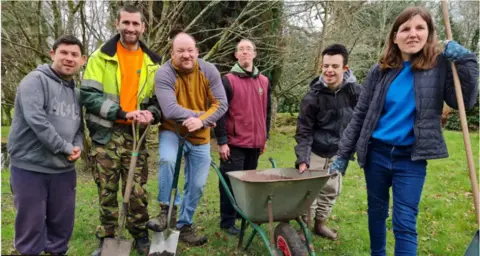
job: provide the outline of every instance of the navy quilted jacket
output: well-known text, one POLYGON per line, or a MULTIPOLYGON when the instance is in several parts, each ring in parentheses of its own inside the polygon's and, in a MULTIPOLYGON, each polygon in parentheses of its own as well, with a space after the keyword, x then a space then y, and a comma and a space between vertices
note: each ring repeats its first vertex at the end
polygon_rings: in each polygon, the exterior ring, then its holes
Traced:
MULTIPOLYGON (((414 86, 416 105, 416 114, 414 128, 415 141, 411 156, 412 160, 435 159, 449 157, 441 126, 441 119, 444 100, 452 108, 458 108, 450 63, 444 55, 440 54, 437 59, 437 63, 432 69, 421 71, 414 71, 414 86)), ((364 84, 352 118, 341 138, 337 155, 348 160, 356 150, 359 164, 363 168, 365 164, 368 147, 368 143, 380 117, 384 104, 389 85, 399 73, 402 68, 381 70, 377 63, 370 71, 364 84)), ((478 95, 478 80, 479 76, 478 63, 474 54, 469 54, 455 62, 461 83, 463 97, 466 110, 471 109, 475 105, 478 95)))

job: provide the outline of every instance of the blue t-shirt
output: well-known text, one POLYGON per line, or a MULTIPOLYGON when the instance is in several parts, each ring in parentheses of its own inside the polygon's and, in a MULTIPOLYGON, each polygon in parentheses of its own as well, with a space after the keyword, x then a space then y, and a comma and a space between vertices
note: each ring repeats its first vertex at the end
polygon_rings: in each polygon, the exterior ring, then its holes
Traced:
POLYGON ((415 110, 416 106, 414 87, 414 76, 412 71, 410 62, 408 61, 403 62, 403 67, 400 73, 393 81, 388 89, 383 109, 380 118, 374 131, 372 137, 391 145, 405 146, 413 144, 415 140, 414 133, 415 110))

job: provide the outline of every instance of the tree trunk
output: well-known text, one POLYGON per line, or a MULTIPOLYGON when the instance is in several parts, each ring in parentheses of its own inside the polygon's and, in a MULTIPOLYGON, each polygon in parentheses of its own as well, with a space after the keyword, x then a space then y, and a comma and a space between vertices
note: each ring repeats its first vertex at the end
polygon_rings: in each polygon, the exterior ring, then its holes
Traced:
POLYGON ((324 45, 324 42, 327 36, 327 32, 328 26, 327 27, 328 19, 328 13, 329 3, 325 1, 324 10, 324 14, 322 22, 322 31, 320 40, 317 51, 317 56, 314 69, 314 74, 318 75, 320 74, 322 59, 321 53, 322 53, 324 45))
POLYGON ((278 99, 277 92, 276 94, 273 90, 271 101, 272 99, 271 105, 272 103, 271 110, 271 126, 272 128, 276 128, 277 113, 278 105, 278 99))
POLYGON ((11 106, 3 105, 2 107, 3 117, 5 117, 5 119, 3 118, 1 119, 2 123, 2 126, 10 126, 12 122, 12 117, 11 113, 12 108, 11 106))

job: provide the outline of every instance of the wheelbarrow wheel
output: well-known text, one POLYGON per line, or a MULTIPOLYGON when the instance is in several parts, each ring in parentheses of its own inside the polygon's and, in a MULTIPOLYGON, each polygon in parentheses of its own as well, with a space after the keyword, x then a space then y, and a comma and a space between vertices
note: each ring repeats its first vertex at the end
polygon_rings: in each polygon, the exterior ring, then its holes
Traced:
POLYGON ((308 255, 307 249, 304 243, 299 236, 294 228, 288 223, 280 223, 275 227, 274 235, 276 243, 276 247, 286 256, 303 256, 308 255))

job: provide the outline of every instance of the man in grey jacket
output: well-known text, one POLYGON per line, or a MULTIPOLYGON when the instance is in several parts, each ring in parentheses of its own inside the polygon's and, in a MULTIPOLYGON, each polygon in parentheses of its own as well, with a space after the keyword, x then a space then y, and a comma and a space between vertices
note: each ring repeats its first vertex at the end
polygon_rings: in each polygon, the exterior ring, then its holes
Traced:
POLYGON ((14 203, 17 210, 15 221, 15 247, 18 252, 24 255, 37 255, 44 251, 54 255, 62 255, 66 253, 73 228, 74 220, 76 176, 74 163, 80 156, 82 145, 82 127, 81 110, 75 89, 75 84, 73 77, 85 63, 87 57, 83 55, 83 47, 81 42, 73 36, 65 36, 56 40, 50 53, 53 62, 51 65, 45 64, 39 66, 25 77, 19 84, 16 96, 14 110, 14 116, 8 141, 8 151, 11 157, 11 187, 14 197, 14 203))

